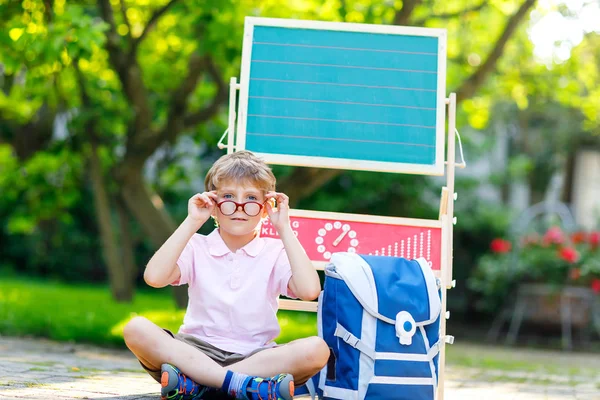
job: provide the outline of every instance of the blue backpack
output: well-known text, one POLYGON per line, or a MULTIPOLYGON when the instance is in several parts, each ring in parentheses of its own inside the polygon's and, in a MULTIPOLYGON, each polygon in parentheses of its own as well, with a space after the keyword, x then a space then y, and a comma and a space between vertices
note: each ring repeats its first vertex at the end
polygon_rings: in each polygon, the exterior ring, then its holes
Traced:
POLYGON ((314 383, 319 398, 326 399, 360 400, 364 399, 433 400, 436 395, 440 338, 440 313, 441 307, 439 283, 425 259, 409 260, 402 258, 375 256, 363 256, 351 253, 335 253, 325 269, 325 284, 319 300, 318 311, 318 323, 319 335, 327 342, 331 352, 328 364, 310 383, 314 383))

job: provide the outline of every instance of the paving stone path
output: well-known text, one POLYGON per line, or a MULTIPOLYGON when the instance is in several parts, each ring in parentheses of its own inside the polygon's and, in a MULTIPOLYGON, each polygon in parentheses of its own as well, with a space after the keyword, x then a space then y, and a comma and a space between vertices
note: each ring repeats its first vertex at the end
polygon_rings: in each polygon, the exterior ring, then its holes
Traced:
MULTIPOLYGON (((107 349, 85 345, 58 343, 49 340, 0 337, 0 399, 88 399, 159 400, 159 385, 141 370, 136 360, 127 351, 107 349)), ((575 366, 593 370, 581 377, 559 375, 541 375, 537 373, 512 370, 508 372, 451 365, 447 366, 445 400, 600 400, 600 357, 596 355, 570 355, 534 353, 524 355, 522 350, 515 350, 515 357, 549 357, 556 361, 556 357, 563 357, 575 366)), ((487 347, 473 347, 469 351, 488 351, 487 347)))

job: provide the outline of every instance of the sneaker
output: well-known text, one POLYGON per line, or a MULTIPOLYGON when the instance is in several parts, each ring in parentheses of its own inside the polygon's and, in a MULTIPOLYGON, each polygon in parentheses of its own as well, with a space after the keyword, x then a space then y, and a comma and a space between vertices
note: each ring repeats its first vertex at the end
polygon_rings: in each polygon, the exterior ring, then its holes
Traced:
POLYGON ((251 378, 246 391, 247 395, 250 400, 293 400, 294 392, 294 377, 290 374, 281 374, 266 379, 257 377, 251 378))
POLYGON ((161 400, 190 400, 203 399, 206 394, 217 391, 217 389, 212 388, 202 385, 196 383, 181 372, 179 369, 172 365, 164 363, 161 367, 161 400))

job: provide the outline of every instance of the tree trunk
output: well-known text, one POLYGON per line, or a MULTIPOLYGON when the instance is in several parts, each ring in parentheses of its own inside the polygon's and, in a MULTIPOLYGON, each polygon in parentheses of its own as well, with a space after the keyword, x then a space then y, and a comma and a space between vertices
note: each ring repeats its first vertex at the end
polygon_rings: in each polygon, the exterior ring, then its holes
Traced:
POLYGON ((561 201, 572 206, 573 198, 573 189, 576 160, 577 148, 569 151, 566 162, 563 187, 561 197, 561 201))
POLYGON ((152 243, 157 249, 166 241, 176 228, 176 226, 164 208, 164 205, 159 196, 151 192, 146 185, 143 179, 141 169, 128 168, 126 173, 121 175, 119 180, 120 188, 120 193, 127 207, 132 214, 139 222, 152 243))
POLYGON ((123 200, 119 197, 116 198, 116 206, 118 215, 120 230, 120 236, 122 248, 122 257, 123 265, 126 271, 127 276, 131 285, 135 286, 138 270, 135 264, 134 249, 134 244, 132 238, 131 229, 129 221, 129 215, 123 200))
MULTIPOLYGON (((144 232, 156 248, 160 248, 177 227, 164 208, 164 204, 160 198, 156 193, 152 193, 143 180, 141 168, 130 167, 126 167, 121 170, 119 177, 120 193, 128 209, 140 224, 144 232)), ((174 287, 175 300, 178 306, 184 308, 187 304, 187 286, 174 287)))
POLYGON ((38 111, 33 119, 25 125, 16 125, 12 126, 11 121, 2 121, 7 123, 5 130, 0 129, 0 143, 5 142, 10 143, 19 159, 23 161, 28 159, 39 151, 47 148, 52 138, 53 132, 53 123, 56 117, 56 113, 45 104, 43 104, 38 111))
POLYGON ((487 78, 496 67, 498 61, 502 56, 509 41, 521 23, 526 17, 528 12, 533 8, 537 0, 525 0, 517 11, 509 18, 501 35, 496 41, 493 48, 485 60, 471 76, 463 82, 456 92, 457 102, 473 97, 477 91, 483 84, 487 78))
POLYGON ((119 302, 128 302, 132 300, 133 296, 133 285, 126 269, 121 261, 120 253, 115 238, 115 233, 112 226, 110 203, 109 198, 104 181, 101 164, 98 155, 96 145, 92 142, 90 154, 90 176, 92 182, 96 216, 101 238, 103 258, 107 265, 110 287, 114 299, 119 302))
POLYGON ((280 182, 277 186, 277 190, 286 193, 290 199, 290 207, 295 209, 301 200, 311 195, 333 179, 345 172, 345 170, 335 169, 327 169, 304 167, 296 167, 292 173, 285 179, 280 182))
POLYGON ((421 0, 404 0, 403 3, 402 9, 395 14, 393 22, 394 25, 410 25, 410 19, 413 13, 415 8, 423 1, 421 0))

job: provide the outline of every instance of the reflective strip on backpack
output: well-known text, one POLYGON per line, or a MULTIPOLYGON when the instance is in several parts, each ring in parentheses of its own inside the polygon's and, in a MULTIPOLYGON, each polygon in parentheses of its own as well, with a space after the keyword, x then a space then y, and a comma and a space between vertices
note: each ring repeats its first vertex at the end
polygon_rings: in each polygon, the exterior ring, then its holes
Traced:
POLYGON ((381 352, 375 352, 375 360, 382 360, 405 361, 428 362, 434 359, 439 352, 439 342, 429 350, 427 354, 411 354, 403 353, 381 352))
POLYGON ((325 398, 329 398, 343 400, 359 400, 358 392, 355 390, 342 388, 331 386, 325 385, 323 391, 323 395, 325 398))
POLYGON ((379 384, 402 385, 434 385, 436 381, 432 378, 427 378, 405 377, 398 377, 378 376, 374 376, 372 380, 368 383, 373 384, 379 384))

